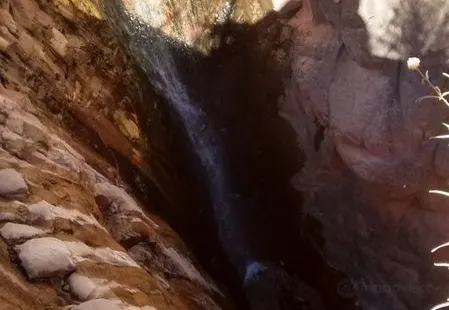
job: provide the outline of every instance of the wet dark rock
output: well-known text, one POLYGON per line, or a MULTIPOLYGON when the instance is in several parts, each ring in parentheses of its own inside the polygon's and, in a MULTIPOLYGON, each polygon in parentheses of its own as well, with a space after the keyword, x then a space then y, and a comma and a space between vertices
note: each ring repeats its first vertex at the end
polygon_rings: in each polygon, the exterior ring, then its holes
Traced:
POLYGON ((253 263, 260 264, 258 270, 253 270, 253 273, 245 279, 244 288, 247 295, 251 303, 252 309, 269 310, 322 310, 326 309, 321 299, 320 293, 304 282, 291 276, 279 266, 272 264, 267 264, 253 263))

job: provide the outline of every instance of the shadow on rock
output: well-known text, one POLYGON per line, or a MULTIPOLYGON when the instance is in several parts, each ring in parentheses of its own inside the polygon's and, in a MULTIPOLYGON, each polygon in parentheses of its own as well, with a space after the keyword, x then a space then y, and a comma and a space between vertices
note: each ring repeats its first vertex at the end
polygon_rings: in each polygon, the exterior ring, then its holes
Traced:
POLYGON ((297 147, 294 133, 286 122, 278 115, 278 102, 291 73, 289 53, 292 29, 287 23, 300 7, 293 5, 281 13, 272 12, 254 24, 240 24, 228 21, 213 28, 214 47, 208 55, 168 36, 127 11, 122 2, 116 0, 106 4, 106 11, 125 44, 156 90, 164 99, 163 105, 170 113, 170 126, 176 128, 177 150, 177 170, 184 185, 183 200, 175 211, 165 215, 194 251, 200 262, 215 278, 230 290, 240 309, 303 309, 300 307, 353 309, 354 300, 340 296, 337 285, 343 276, 329 267, 315 247, 318 228, 309 220, 302 222, 300 212, 302 198, 289 183, 294 172, 301 169, 304 159, 297 147), (252 275, 253 266, 263 266, 262 278, 249 284, 243 282, 252 275))

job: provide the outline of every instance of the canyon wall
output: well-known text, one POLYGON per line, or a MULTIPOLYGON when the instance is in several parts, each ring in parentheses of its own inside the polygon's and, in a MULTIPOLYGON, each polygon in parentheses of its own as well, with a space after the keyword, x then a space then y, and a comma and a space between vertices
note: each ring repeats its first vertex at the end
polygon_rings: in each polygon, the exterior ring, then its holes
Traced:
POLYGON ((0 261, 2 309, 221 309, 225 299, 222 293, 198 265, 177 234, 159 217, 149 211, 155 208, 143 194, 140 201, 130 195, 134 191, 123 180, 130 175, 147 196, 157 192, 165 200, 176 198, 176 181, 170 164, 169 131, 162 123, 163 115, 156 105, 157 98, 139 78, 139 73, 92 2, 14 0, 0 2, 0 164, 0 261))
POLYGON ((449 238, 447 226, 449 202, 445 197, 427 193, 431 189, 447 189, 448 165, 448 148, 446 142, 428 139, 444 131, 441 122, 447 119, 449 110, 438 100, 416 101, 419 97, 431 93, 418 74, 407 69, 407 57, 420 56, 423 70, 428 70, 432 81, 444 89, 448 82, 440 75, 447 67, 448 48, 446 40, 448 20, 448 4, 443 1, 318 1, 305 2, 302 10, 289 22, 297 28, 293 35, 291 78, 288 82, 280 112, 296 130, 298 144, 307 156, 304 167, 293 180, 294 186, 304 194, 303 212, 321 223, 324 240, 323 253, 332 265, 346 273, 351 279, 350 283, 342 283, 343 295, 358 296, 364 309, 426 309, 445 299, 447 284, 447 275, 445 269, 433 267, 433 260, 444 261, 449 257, 441 252, 432 258, 430 254, 431 249, 449 238))
POLYGON ((444 89, 448 83, 441 75, 447 64, 448 5, 445 1, 329 0, 292 1, 282 8, 282 3, 262 1, 127 1, 4 0, 0 5, 0 269, 6 281, 0 283, 0 293, 8 309, 233 309, 230 301, 198 264, 178 235, 156 213, 162 210, 180 222, 192 222, 182 230, 201 248, 202 242, 217 232, 218 238, 205 241, 203 260, 223 273, 236 273, 248 296, 256 309, 297 309, 306 299, 318 309, 356 300, 362 309, 426 309, 447 298, 449 272, 433 266, 433 261, 446 262, 448 255, 443 248, 432 256, 429 250, 448 239, 449 202, 446 198, 427 193, 431 189, 447 189, 448 165, 447 142, 428 139, 443 131, 440 123, 449 117, 449 110, 436 100, 416 100, 430 92, 419 76, 405 67, 408 56, 419 56, 433 81, 444 89), (197 162, 186 160, 188 174, 196 174, 205 184, 197 203, 180 207, 186 187, 177 172, 173 123, 182 129, 197 162), (224 268, 210 244, 223 248, 236 270, 224 268), (210 230, 194 233, 195 223, 207 220, 210 230), (337 271, 348 277, 334 276, 337 271))

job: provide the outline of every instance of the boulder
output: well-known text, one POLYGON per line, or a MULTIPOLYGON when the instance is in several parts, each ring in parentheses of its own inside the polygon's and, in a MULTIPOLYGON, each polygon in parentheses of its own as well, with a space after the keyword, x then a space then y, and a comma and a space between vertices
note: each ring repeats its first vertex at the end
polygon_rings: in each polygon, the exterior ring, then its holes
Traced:
POLYGON ((138 307, 132 306, 123 302, 116 300, 100 299, 96 299, 91 301, 85 302, 71 309, 74 310, 158 310, 155 308, 150 306, 138 307))
POLYGON ((32 237, 41 236, 47 233, 49 231, 28 225, 12 223, 7 223, 2 227, 0 229, 0 235, 5 239, 9 241, 16 241, 22 239, 27 239, 32 237))
POLYGON ((28 194, 28 186, 25 181, 23 177, 20 173, 13 169, 8 168, 0 170, 0 196, 11 198, 25 198, 28 194))

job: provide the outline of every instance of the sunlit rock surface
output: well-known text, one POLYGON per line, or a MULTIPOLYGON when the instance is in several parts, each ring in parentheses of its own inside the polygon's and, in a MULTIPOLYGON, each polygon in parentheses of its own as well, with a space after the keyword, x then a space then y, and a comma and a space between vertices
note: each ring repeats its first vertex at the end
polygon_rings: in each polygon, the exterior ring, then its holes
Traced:
MULTIPOLYGON (((0 236, 1 309, 159 309, 222 309, 223 294, 199 266, 178 236, 165 222, 148 211, 148 207, 134 198, 118 171, 119 167, 134 167, 134 178, 147 178, 162 192, 169 189, 170 180, 168 160, 169 154, 164 155, 168 142, 163 138, 167 130, 160 123, 160 114, 153 105, 143 106, 152 118, 149 125, 136 109, 142 108, 144 85, 140 84, 137 71, 120 46, 94 3, 90 1, 39 1, 14 1, 0 2, 0 236), (148 265, 135 259, 131 247, 138 245, 153 256, 148 265), (115 225, 115 221, 125 222, 123 226, 115 225)), ((166 192, 161 196, 175 197, 166 192)), ((146 96, 145 104, 153 98, 146 96)))
MULTIPOLYGON (((164 238, 171 232, 164 223, 156 224, 129 194, 109 183, 107 179, 85 162, 83 156, 57 147, 66 145, 44 125, 38 122, 40 127, 50 138, 45 142, 53 146, 71 162, 77 162, 76 171, 69 165, 58 164, 40 152, 43 160, 29 163, 26 158, 21 159, 3 149, 0 158, 0 167, 7 171, 14 171, 25 179, 30 192, 27 197, 16 197, 2 200, 0 209, 2 245, 1 267, 11 280, 2 281, 0 293, 5 300, 4 309, 17 309, 17 304, 32 309, 62 306, 66 304, 76 304, 77 300, 104 298, 110 299, 119 304, 122 299, 129 309, 143 309, 147 306, 163 309, 182 309, 184 305, 182 299, 186 297, 184 292, 181 298, 174 292, 179 288, 188 287, 202 305, 206 305, 204 309, 219 309, 208 295, 213 287, 215 294, 220 293, 213 283, 196 270, 187 253, 182 258, 186 267, 182 267, 187 274, 179 273, 180 278, 171 284, 172 279, 177 279, 174 275, 164 280, 166 270, 173 270, 173 266, 179 265, 181 258, 166 254, 165 247, 176 247, 180 240, 174 244, 164 238), (126 253, 126 241, 121 239, 114 239, 124 227, 108 226, 109 212, 113 212, 115 217, 125 217, 131 225, 135 222, 137 231, 143 232, 145 225, 150 225, 146 233, 139 236, 144 249, 149 240, 160 246, 160 252, 151 248, 152 254, 166 257, 155 269, 152 265, 142 265, 126 253), (126 201, 133 207, 110 210, 114 204, 97 206, 93 189, 97 185, 103 187, 117 188, 113 197, 119 201, 126 201), (26 275, 33 279, 50 278, 61 279, 53 284, 30 284, 20 270, 26 271, 26 275), (80 286, 88 286, 93 280, 96 285, 89 293, 80 292, 80 286), (74 270, 85 277, 75 281, 73 274, 74 270), (17 257, 11 262, 9 253, 16 251, 17 257), (17 288, 13 291, 2 289, 12 285, 17 288), (162 296, 170 289, 168 300, 162 296), (64 285, 67 278, 69 290, 64 285), (18 269, 13 261, 24 269, 18 269)), ((25 119, 31 116, 15 102, 3 96, 0 102, 0 106, 14 112, 18 119, 25 119)), ((0 126, 1 131, 10 130, 7 124, 0 126)), ((169 239, 177 238, 173 233, 169 239)), ((17 181, 11 177, 11 182, 17 181)))
POLYGON ((8 168, 0 170, 0 195, 8 197, 25 197, 28 193, 28 187, 26 183, 21 174, 13 169, 8 168))
POLYGON ((179 41, 203 52, 207 54, 214 45, 214 36, 213 29, 215 25, 221 24, 226 22, 245 23, 252 24, 263 18, 272 8, 272 4, 270 0, 239 0, 235 1, 221 0, 202 0, 198 1, 188 0, 179 1, 163 0, 152 1, 150 0, 120 0, 125 8, 132 17, 139 20, 143 23, 161 31, 167 38, 179 41))
MULTIPOLYGON (((0 75, 2 79, 1 91, 34 114, 41 108, 44 112, 38 118, 46 117, 56 128, 64 128, 77 135, 79 140, 87 145, 91 145, 104 156, 115 156, 115 162, 123 158, 138 169, 145 178, 150 178, 165 196, 174 196, 164 192, 172 188, 169 162, 168 141, 162 138, 168 130, 161 124, 162 114, 154 104, 146 104, 154 99, 148 83, 140 84, 139 75, 133 63, 124 52, 115 36, 100 15, 99 2, 86 0, 80 1, 56 0, 50 3, 39 1, 3 1, 0 5, 0 55, 0 75), (151 120, 142 115, 151 115, 151 120), (140 133, 145 128, 146 134, 140 133)), ((12 110, 6 121, 11 128, 2 134, 5 141, 3 146, 20 157, 24 153, 35 161, 46 162, 45 158, 34 149, 46 149, 48 137, 36 123, 36 115, 21 119, 12 110)), ((77 161, 68 162, 63 153, 49 152, 48 156, 60 166, 70 166, 76 170, 77 161)), ((100 169, 101 164, 96 155, 91 155, 88 160, 100 169)), ((103 173, 113 177, 115 167, 103 173)))

